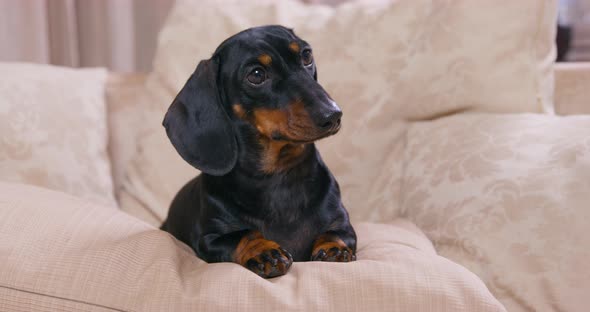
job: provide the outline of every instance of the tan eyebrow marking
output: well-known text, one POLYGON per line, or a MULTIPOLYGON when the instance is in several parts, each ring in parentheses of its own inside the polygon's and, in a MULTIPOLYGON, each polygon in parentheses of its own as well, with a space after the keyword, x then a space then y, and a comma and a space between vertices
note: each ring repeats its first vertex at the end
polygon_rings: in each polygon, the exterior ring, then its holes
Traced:
POLYGON ((266 66, 270 65, 272 62, 272 58, 267 54, 263 54, 259 56, 258 59, 260 63, 266 66))
POLYGON ((300 47, 298 43, 296 42, 291 42, 289 45, 289 49, 294 52, 297 53, 299 53, 300 49, 300 47))

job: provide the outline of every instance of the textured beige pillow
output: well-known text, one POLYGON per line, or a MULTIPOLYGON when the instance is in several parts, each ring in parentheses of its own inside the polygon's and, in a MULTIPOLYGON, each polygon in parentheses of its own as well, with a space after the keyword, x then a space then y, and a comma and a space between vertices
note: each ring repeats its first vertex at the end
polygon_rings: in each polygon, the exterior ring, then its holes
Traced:
POLYGON ((169 235, 116 210, 109 210, 51 191, 28 186, 0 183, 0 311, 257 311, 429 311, 468 312, 506 311, 476 276, 462 267, 437 255, 431 244, 419 230, 408 221, 398 220, 388 224, 360 224, 356 226, 359 236, 358 261, 351 263, 296 262, 287 275, 269 280, 262 279, 241 266, 231 263, 206 264, 195 256, 189 248, 169 235))
POLYGON ((162 134, 161 120, 168 105, 194 69, 199 60, 208 58, 223 39, 248 27, 266 24, 282 24, 295 28, 296 33, 312 44, 319 69, 319 80, 344 110, 343 129, 337 136, 319 143, 322 155, 342 186, 344 202, 354 220, 389 220, 399 212, 398 202, 402 168, 401 159, 405 137, 405 122, 399 120, 428 118, 465 110, 501 112, 536 112, 552 110, 552 79, 553 41, 556 13, 556 1, 523 0, 506 2, 500 5, 494 0, 425 1, 421 0, 375 1, 352 2, 335 8, 317 5, 306 5, 292 0, 276 1, 264 0, 254 3, 235 0, 221 2, 178 0, 160 35, 153 73, 147 79, 147 91, 150 95, 154 117, 146 120, 157 133, 148 134, 139 143, 140 153, 134 160, 121 196, 122 208, 156 224, 165 214, 169 203, 180 186, 197 172, 186 167, 162 134))
POLYGON ((137 138, 145 126, 143 114, 148 101, 145 95, 144 85, 146 76, 145 74, 129 74, 109 73, 106 85, 106 101, 109 136, 108 150, 111 161, 115 194, 117 196, 123 182, 126 168, 133 157, 137 147, 137 138))
MULTIPOLYGON (((253 3, 236 0, 214 1, 178 0, 160 34, 153 72, 149 79, 151 85, 167 92, 168 99, 174 96, 192 72, 199 60, 208 58, 223 39, 248 27, 266 24, 282 24, 294 28, 297 34, 312 44, 319 67, 320 80, 338 103, 345 105, 393 105, 396 116, 413 119, 428 118, 457 111, 470 110, 493 112, 538 112, 552 110, 554 44, 557 0, 534 0, 508 1, 499 5, 496 0, 479 0, 432 1, 428 0, 354 1, 335 8, 316 5, 307 5, 291 0, 278 1, 264 0, 253 3)), ((166 106, 170 101, 166 101, 158 105, 166 106)))
POLYGON ((586 114, 590 114, 590 98, 588 95, 590 83, 590 62, 560 63, 555 65, 555 87, 556 91, 555 98, 555 107, 556 113, 565 115, 586 114))
POLYGON ((442 255, 466 266, 483 279, 494 294, 510 311, 586 311, 590 305, 590 241, 588 235, 590 213, 590 116, 564 117, 537 115, 475 115, 471 116, 457 116, 436 121, 412 124, 408 132, 408 144, 405 158, 406 166, 402 195, 404 215, 414 221, 434 242, 437 249, 442 255))
POLYGON ((23 182, 62 191, 110 206, 115 207, 109 160, 106 151, 107 135, 104 91, 106 75, 105 69, 73 69, 43 65, 16 63, 0 63, 0 180, 23 182))
POLYGON ((119 196, 119 202, 122 210, 155 226, 159 226, 167 215, 170 204, 174 196, 186 182, 198 175, 199 171, 188 164, 181 158, 171 144, 163 127, 145 135, 141 135, 138 143, 139 147, 133 159, 129 164, 126 173, 126 178, 119 196))

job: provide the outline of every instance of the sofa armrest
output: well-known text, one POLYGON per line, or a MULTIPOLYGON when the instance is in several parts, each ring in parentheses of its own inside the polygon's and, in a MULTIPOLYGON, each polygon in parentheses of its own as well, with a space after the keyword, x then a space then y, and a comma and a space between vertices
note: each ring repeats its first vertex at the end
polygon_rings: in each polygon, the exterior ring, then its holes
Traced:
POLYGON ((590 114, 590 62, 575 62, 573 63, 559 63, 555 64, 555 110, 557 114, 563 115, 586 114, 590 114))

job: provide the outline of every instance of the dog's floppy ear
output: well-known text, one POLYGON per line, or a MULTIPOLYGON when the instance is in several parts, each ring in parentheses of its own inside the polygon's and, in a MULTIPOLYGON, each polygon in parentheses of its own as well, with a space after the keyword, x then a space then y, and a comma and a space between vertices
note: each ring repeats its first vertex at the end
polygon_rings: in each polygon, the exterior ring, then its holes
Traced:
POLYGON ((170 141, 183 159, 196 168, 208 174, 220 176, 225 174, 232 170, 237 160, 237 142, 229 118, 222 105, 217 84, 217 78, 219 63, 214 57, 200 62, 194 72, 171 104, 165 116, 163 123, 170 141))

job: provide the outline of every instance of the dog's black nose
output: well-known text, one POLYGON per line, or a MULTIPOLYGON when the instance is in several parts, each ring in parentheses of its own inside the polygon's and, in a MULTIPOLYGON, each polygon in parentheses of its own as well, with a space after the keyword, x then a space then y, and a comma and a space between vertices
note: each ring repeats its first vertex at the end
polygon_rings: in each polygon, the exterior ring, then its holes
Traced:
POLYGON ((339 126, 341 121, 342 113, 342 111, 338 110, 333 110, 335 111, 331 111, 325 115, 324 116, 320 125, 321 128, 325 130, 333 129, 339 126))

